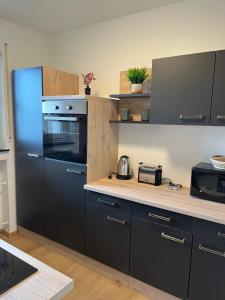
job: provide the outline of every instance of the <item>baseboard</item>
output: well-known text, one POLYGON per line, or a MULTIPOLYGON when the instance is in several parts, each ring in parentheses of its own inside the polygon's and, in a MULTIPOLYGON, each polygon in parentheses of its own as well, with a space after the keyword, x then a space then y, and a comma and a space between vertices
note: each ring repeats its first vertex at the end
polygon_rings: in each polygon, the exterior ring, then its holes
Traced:
POLYGON ((0 229, 0 233, 1 233, 6 236, 6 237, 11 238, 17 235, 18 235, 18 230, 17 230, 13 232, 9 232, 3 229, 1 231, 0 229))
POLYGON ((44 237, 34 233, 19 226, 18 231, 20 235, 38 242, 43 245, 48 247, 53 250, 63 255, 68 257, 78 263, 83 265, 92 270, 114 281, 118 284, 137 291, 139 292, 149 299, 154 300, 179 300, 179 298, 173 296, 140 281, 128 275, 122 273, 112 268, 97 261, 75 251, 61 245, 44 237))

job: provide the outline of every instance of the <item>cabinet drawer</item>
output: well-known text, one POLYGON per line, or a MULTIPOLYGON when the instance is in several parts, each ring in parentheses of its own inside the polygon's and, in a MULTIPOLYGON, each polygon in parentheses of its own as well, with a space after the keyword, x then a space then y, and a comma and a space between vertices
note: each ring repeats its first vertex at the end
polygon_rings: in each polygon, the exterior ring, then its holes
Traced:
POLYGON ((201 251, 207 251, 208 248, 212 250, 218 251, 219 250, 225 253, 225 227, 224 225, 211 222, 202 220, 197 220, 197 218, 194 222, 194 245, 198 247, 199 249, 199 246, 201 251), (203 246, 205 248, 201 249, 203 246))
POLYGON ((129 262, 130 240, 130 216, 120 214, 119 216, 114 213, 110 213, 96 206, 87 204, 86 209, 86 254, 91 257, 97 260, 121 271, 121 272, 128 273, 129 271, 129 262))
POLYGON ((117 214, 130 215, 131 213, 131 204, 129 201, 114 197, 99 193, 88 191, 86 193, 86 201, 88 205, 92 205, 96 207, 100 208, 109 213, 117 214))
POLYGON ((183 215, 173 212, 145 205, 134 203, 132 205, 132 215, 136 217, 151 221, 160 224, 166 225, 170 227, 180 228, 181 229, 189 231, 192 231, 192 218, 187 216, 183 215))
POLYGON ((187 299, 189 272, 191 255, 192 235, 191 233, 159 224, 135 217, 132 217, 131 238, 130 272, 132 276, 164 291, 183 299, 187 299))

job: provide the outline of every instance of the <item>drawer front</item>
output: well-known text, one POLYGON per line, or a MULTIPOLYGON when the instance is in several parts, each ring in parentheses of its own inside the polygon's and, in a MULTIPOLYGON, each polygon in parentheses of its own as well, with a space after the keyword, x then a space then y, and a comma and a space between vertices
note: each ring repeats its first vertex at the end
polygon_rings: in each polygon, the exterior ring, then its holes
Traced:
MULTIPOLYGON (((202 251, 209 249, 222 252, 225 253, 225 225, 223 225, 207 221, 195 219, 194 222, 194 246, 201 249, 198 249, 202 251)), ((224 258, 225 258, 225 254, 224 254, 224 258)))
POLYGON ((133 217, 132 219, 131 236, 131 247, 130 270, 132 276, 147 283, 182 299, 187 299, 188 284, 189 278, 189 271, 191 254, 192 234, 188 232, 147 221, 139 218, 133 217))
POLYGON ((169 211, 149 206, 135 203, 133 203, 132 206, 132 215, 136 217, 151 221, 153 222, 171 227, 179 228, 187 231, 191 231, 192 233, 192 222, 193 222, 192 218, 184 215, 169 211))
POLYGON ((119 215, 121 214, 130 216, 131 214, 131 202, 118 198, 99 193, 88 191, 86 193, 86 201, 88 205, 92 205, 96 207, 100 208, 104 211, 110 213, 119 215))
POLYGON ((225 237, 224 233, 225 229, 225 226, 211 222, 195 219, 194 222, 194 236, 193 238, 194 242, 192 252, 191 274, 190 278, 190 282, 189 295, 188 299, 193 300, 200 300, 198 299, 210 300, 214 299, 219 300, 225 300, 225 288, 224 284, 225 278, 225 237))
POLYGON ((130 240, 130 216, 124 215, 118 215, 114 213, 110 213, 103 210, 96 206, 87 204, 86 209, 86 253, 88 256, 119 270, 125 273, 129 273, 129 262, 130 240))

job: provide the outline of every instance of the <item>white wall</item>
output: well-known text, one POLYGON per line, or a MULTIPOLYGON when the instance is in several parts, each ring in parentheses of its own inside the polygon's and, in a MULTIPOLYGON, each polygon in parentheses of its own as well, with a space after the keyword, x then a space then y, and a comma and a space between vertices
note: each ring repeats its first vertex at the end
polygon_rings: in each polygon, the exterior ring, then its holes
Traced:
MULTIPOLYGON (((52 37, 51 54, 52 64, 56 67, 74 72, 83 72, 94 71, 97 78, 93 85, 93 93, 103 96, 107 96, 111 93, 119 92, 119 72, 133 66, 151 66, 151 59, 156 58, 212 50, 225 49, 225 0, 192 0, 177 4, 171 5, 103 23, 98 24, 52 37)), ((133 166, 136 172, 139 161, 162 164, 164 168, 164 175, 168 176, 185 185, 189 185, 191 168, 196 162, 208 160, 211 154, 220 153, 225 153, 225 142, 224 138, 225 128, 186 126, 125 125, 120 126, 120 139, 119 154, 129 154, 133 166)))
MULTIPOLYGON (((42 65, 48 65, 49 59, 49 38, 46 36, 22 26, 0 19, 0 49, 6 41, 8 44, 8 55, 9 69, 11 70, 17 68, 42 65)), ((8 229, 11 232, 16 230, 16 209, 15 196, 14 159, 13 138, 9 144, 10 148, 10 152, 9 157, 7 162, 8 184, 9 190, 8 194, 9 198, 9 213, 10 225, 8 229)), ((7 200, 6 198, 0 198, 0 216, 4 205, 7 200)), ((0 172, 4 170, 0 167, 0 172)), ((6 216, 3 216, 5 221, 6 216)), ((1 179, 1 173, 0 176, 1 179)))

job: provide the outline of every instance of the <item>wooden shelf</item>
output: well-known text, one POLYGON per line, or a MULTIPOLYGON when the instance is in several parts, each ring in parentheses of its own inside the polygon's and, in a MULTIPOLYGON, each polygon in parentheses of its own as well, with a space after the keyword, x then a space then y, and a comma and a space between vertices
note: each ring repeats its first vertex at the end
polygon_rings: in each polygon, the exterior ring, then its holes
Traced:
POLYGON ((139 93, 137 94, 112 94, 111 93, 110 98, 125 99, 129 99, 142 98, 150 98, 150 95, 152 94, 148 93, 139 93))
POLYGON ((108 121, 111 123, 116 123, 123 124, 121 123, 128 124, 149 124, 149 121, 133 121, 131 120, 127 121, 113 120, 108 121))

